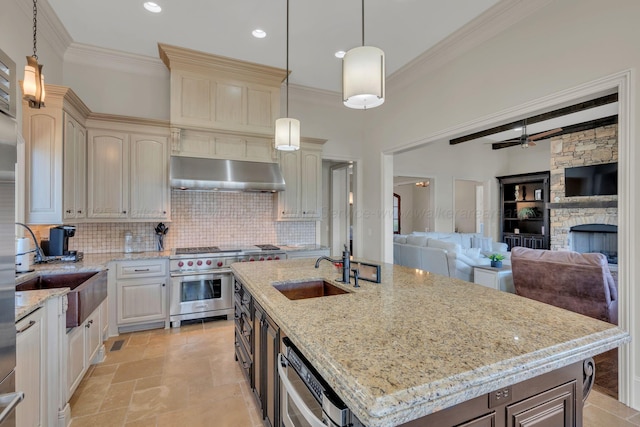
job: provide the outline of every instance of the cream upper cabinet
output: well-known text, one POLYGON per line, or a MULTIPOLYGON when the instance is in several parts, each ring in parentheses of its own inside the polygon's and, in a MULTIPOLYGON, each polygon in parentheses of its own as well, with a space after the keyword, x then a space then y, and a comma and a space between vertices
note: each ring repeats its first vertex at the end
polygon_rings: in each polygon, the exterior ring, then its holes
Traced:
POLYGON ((209 130, 217 130, 260 135, 273 137, 275 120, 280 116, 280 87, 286 76, 286 70, 209 54, 179 47, 159 43, 160 57, 171 72, 170 106, 170 116, 171 126, 184 129, 209 130))
POLYGON ((46 85, 47 99, 46 107, 39 109, 28 108, 26 102, 23 103, 23 136, 25 140, 25 187, 26 191, 25 204, 26 222, 34 224, 60 224, 69 220, 83 219, 86 213, 86 190, 84 174, 86 163, 85 151, 86 143, 85 121, 90 111, 71 89, 62 86, 46 85))
POLYGON ((167 185, 169 178, 168 138, 150 135, 139 135, 133 134, 131 138, 131 166, 130 189, 131 193, 130 206, 130 217, 136 219, 155 219, 168 217, 170 191, 167 185))
POLYGON ((322 164, 321 153, 323 140, 315 143, 301 143, 301 150, 289 152, 280 152, 280 166, 285 182, 285 190, 277 194, 276 213, 277 220, 320 220, 322 212, 322 164))
POLYGON ((93 130, 89 130, 88 155, 88 217, 104 219, 123 219, 128 217, 129 201, 129 134, 107 130, 93 130))
POLYGON ((169 153, 169 129, 164 122, 160 126, 154 121, 116 116, 94 115, 88 121, 88 161, 87 165, 88 183, 88 220, 124 220, 133 221, 170 220, 169 153))
POLYGON ((63 219, 80 219, 86 217, 86 161, 87 133, 85 127, 83 126, 69 114, 64 112, 64 121, 65 124, 63 153, 64 161, 63 202, 63 219))

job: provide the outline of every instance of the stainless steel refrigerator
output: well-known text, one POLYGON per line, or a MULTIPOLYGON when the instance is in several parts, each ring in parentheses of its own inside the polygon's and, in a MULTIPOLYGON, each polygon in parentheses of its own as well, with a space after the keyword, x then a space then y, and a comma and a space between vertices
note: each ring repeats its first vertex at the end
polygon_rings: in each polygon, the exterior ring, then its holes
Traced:
POLYGON ((17 128, 15 119, 0 110, 0 427, 15 427, 15 407, 21 400, 22 393, 15 393, 16 341, 15 311, 15 169, 17 150, 17 128))

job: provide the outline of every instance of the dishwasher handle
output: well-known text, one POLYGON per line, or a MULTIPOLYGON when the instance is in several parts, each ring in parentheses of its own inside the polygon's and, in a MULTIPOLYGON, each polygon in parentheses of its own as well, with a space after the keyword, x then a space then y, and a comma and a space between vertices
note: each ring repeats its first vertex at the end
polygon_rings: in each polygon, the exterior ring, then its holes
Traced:
POLYGON ((300 413, 310 425, 312 427, 328 427, 321 420, 317 418, 304 402, 288 378, 284 368, 287 364, 287 359, 283 354, 279 353, 278 356, 278 371, 280 380, 285 387, 288 396, 292 399, 296 406, 300 411, 300 413))
POLYGON ((0 405, 7 405, 4 409, 0 414, 0 424, 2 424, 13 411, 18 404, 24 399, 24 392, 14 392, 0 395, 0 405))

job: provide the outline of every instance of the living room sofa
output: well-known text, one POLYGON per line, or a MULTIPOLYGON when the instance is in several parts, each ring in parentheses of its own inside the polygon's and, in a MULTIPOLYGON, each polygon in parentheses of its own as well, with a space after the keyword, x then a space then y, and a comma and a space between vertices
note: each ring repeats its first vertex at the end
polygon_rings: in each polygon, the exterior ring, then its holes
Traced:
POLYGON ((606 257, 599 253, 580 253, 569 251, 556 251, 529 249, 515 246, 512 250, 511 261, 514 285, 516 294, 614 324, 618 324, 618 306, 617 285, 611 274, 606 257))
POLYGON ((473 281, 473 266, 490 265, 488 257, 491 253, 502 253, 505 257, 504 263, 508 264, 510 255, 507 251, 507 244, 495 242, 490 238, 477 233, 448 233, 426 232, 415 232, 408 235, 394 235, 394 264, 415 268, 468 281, 473 281))

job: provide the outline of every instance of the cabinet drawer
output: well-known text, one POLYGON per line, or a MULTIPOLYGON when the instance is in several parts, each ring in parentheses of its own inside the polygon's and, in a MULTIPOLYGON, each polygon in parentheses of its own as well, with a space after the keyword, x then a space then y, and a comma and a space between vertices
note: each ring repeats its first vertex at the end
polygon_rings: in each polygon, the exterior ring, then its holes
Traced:
POLYGON ((129 262, 117 262, 116 273, 118 279, 125 279, 147 277, 164 276, 167 272, 167 260, 163 260, 159 261, 129 262))

